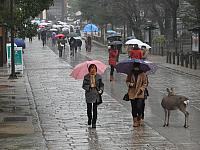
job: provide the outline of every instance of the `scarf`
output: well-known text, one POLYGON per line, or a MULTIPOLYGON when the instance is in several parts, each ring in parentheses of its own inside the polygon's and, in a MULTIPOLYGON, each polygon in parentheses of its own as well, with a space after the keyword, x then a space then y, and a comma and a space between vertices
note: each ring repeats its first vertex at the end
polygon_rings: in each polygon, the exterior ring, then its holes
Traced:
POLYGON ((91 87, 96 87, 96 81, 95 76, 96 78, 96 74, 90 74, 90 77, 91 87))

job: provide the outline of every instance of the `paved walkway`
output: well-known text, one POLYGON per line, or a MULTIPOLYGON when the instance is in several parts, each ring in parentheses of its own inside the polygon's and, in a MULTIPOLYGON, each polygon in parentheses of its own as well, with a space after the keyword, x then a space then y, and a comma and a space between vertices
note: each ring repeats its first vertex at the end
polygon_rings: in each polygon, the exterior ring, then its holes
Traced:
POLYGON ((1 82, 0 89, 1 90, 0 97, 1 98, 0 105, 1 115, 2 117, 0 125, 0 143, 2 149, 21 150, 29 150, 34 149, 41 150, 45 149, 56 150, 116 150, 131 150, 135 149, 146 150, 159 150, 168 149, 173 150, 178 149, 174 144, 147 125, 146 123, 144 127, 134 129, 132 126, 132 119, 129 110, 105 92, 103 96, 104 103, 99 106, 97 128, 93 129, 87 127, 86 107, 84 97, 84 92, 81 87, 83 81, 77 81, 69 76, 72 68, 68 63, 61 59, 47 47, 42 48, 42 45, 40 41, 34 40, 32 44, 28 44, 27 48, 24 55, 25 67, 24 75, 15 80, 8 80, 9 73, 6 68, 2 68, 0 78, 1 82), (10 120, 5 118, 8 116, 15 116, 10 120), (16 119, 22 120, 26 117, 25 121, 16 121, 16 119))

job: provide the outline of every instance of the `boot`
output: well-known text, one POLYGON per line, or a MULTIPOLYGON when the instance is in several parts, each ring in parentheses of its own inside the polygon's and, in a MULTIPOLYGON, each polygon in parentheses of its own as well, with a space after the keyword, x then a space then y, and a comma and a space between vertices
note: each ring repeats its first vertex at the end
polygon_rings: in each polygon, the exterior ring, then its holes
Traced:
POLYGON ((139 115, 137 118, 138 126, 141 126, 142 124, 141 117, 139 115))
POLYGON ((139 126, 138 121, 136 116, 134 119, 133 117, 133 127, 138 127, 139 126))
POLYGON ((114 79, 113 75, 110 75, 110 82, 114 80, 114 79))
POLYGON ((96 128, 96 119, 93 119, 92 122, 92 128, 96 128))

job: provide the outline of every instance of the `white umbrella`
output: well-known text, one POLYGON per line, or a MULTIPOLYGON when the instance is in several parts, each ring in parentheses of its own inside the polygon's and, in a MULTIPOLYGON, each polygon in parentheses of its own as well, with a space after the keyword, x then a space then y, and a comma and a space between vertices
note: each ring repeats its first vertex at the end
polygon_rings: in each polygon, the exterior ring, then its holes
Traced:
POLYGON ((143 44, 143 42, 137 39, 130 39, 132 40, 128 40, 125 44, 127 45, 132 44, 133 45, 134 44, 138 44, 139 45, 143 44))
POLYGON ((51 31, 59 31, 57 29, 53 28, 51 29, 49 30, 51 31))
POLYGON ((71 29, 64 27, 66 28, 62 28, 62 31, 69 31, 71 29))
POLYGON ((81 41, 81 37, 79 35, 78 37, 74 37, 74 39, 80 39, 81 41))
POLYGON ((38 25, 42 26, 46 26, 50 24, 49 23, 43 22, 38 25))
POLYGON ((140 44, 138 45, 140 49, 142 46, 144 46, 148 49, 152 48, 151 47, 151 46, 145 43, 140 44))

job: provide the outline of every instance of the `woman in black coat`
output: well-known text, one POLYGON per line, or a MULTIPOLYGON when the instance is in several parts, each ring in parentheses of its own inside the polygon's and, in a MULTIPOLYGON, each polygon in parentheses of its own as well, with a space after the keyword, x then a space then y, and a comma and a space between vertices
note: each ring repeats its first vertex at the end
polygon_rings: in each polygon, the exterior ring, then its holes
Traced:
POLYGON ((85 95, 87 106, 88 126, 92 124, 92 128, 96 128, 97 112, 97 106, 99 102, 104 89, 104 85, 102 81, 102 77, 98 74, 97 73, 97 68, 95 64, 91 64, 88 69, 89 72, 86 76, 85 74, 82 87, 85 91, 85 95))

